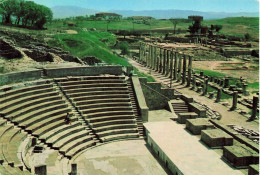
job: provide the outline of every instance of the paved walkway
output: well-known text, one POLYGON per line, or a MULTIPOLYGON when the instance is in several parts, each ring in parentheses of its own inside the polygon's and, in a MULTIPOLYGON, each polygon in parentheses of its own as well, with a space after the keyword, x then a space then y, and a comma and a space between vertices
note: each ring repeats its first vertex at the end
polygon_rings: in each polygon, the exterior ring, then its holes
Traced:
POLYGON ((146 142, 143 140, 128 140, 126 141, 119 141, 108 143, 87 151, 80 155, 74 162, 77 163, 78 173, 80 175, 167 175, 167 173, 153 156, 146 146, 146 142))
MULTIPOLYGON (((247 122, 248 118, 242 115, 235 111, 229 111, 229 108, 224 106, 219 103, 215 103, 213 99, 210 99, 204 96, 199 95, 199 94, 194 91, 189 89, 190 88, 185 87, 178 82, 173 81, 172 83, 172 87, 181 93, 188 95, 194 98, 194 100, 201 103, 206 105, 213 110, 217 111, 218 112, 222 115, 221 122, 227 125, 230 124, 241 126, 247 129, 251 129, 255 131, 259 132, 259 120, 251 121, 253 122, 247 122)), ((164 84, 168 84, 170 83, 170 79, 166 77, 162 76, 158 73, 146 67, 145 67, 134 60, 130 59, 128 61, 135 67, 139 69, 139 71, 148 74, 154 78, 157 82, 160 82, 164 84)), ((238 108, 239 106, 241 104, 238 104, 238 108)))
POLYGON ((185 130, 185 126, 177 123, 169 120, 170 121, 158 122, 149 122, 144 124, 145 128, 149 131, 149 136, 158 146, 162 152, 166 154, 171 161, 169 161, 169 168, 171 162, 185 175, 242 175, 243 173, 239 170, 234 169, 228 165, 221 159, 221 155, 218 154, 213 150, 209 148, 205 145, 201 143, 199 138, 190 134, 185 130))

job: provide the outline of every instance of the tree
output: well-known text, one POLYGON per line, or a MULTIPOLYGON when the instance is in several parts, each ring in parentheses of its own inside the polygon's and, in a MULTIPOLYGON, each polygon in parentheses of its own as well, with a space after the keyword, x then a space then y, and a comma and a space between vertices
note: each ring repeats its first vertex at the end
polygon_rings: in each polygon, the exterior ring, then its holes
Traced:
POLYGON ((21 21, 23 26, 35 26, 41 29, 42 29, 44 24, 48 21, 52 19, 53 15, 51 10, 48 7, 34 3, 33 1, 19 0, 0 0, 0 13, 2 16, 2 22, 8 24, 12 24, 12 19, 15 19, 15 25, 19 25, 21 21))
POLYGON ((243 36, 245 37, 245 41, 249 41, 251 38, 250 34, 248 33, 247 33, 243 36))
POLYGON ((178 23, 178 19, 170 18, 170 20, 174 26, 174 34, 176 34, 176 27, 178 23))
POLYGON ((123 42, 121 44, 120 42, 119 49, 121 50, 121 54, 124 55, 130 54, 129 53, 129 49, 127 43, 123 42))
POLYGON ((217 33, 221 30, 223 26, 221 25, 215 25, 215 29, 217 33))
POLYGON ((35 26, 39 29, 43 29, 43 25, 48 21, 51 21, 53 17, 53 14, 51 10, 47 7, 42 5, 38 5, 38 9, 39 9, 37 16, 37 20, 35 24, 35 26))
POLYGON ((11 16, 15 13, 13 12, 19 11, 19 5, 20 5, 18 1, 19 0, 5 0, 7 1, 2 1, 0 4, 0 10, 1 8, 0 12, 2 16, 3 20, 4 23, 8 24, 12 24, 11 16))

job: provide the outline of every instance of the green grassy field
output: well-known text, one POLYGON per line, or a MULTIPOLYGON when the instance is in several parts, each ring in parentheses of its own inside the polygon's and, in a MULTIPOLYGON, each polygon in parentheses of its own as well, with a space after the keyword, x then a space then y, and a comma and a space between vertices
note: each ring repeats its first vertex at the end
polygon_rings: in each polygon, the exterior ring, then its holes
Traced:
POLYGON ((77 57, 82 58, 89 56, 93 56, 101 59, 107 63, 110 64, 117 64, 125 66, 130 65, 127 61, 126 59, 114 55, 108 45, 114 45, 116 40, 113 36, 113 35, 107 32, 100 32, 94 31, 90 32, 78 31, 78 34, 68 35, 70 34, 58 34, 54 35, 52 39, 48 43, 50 46, 59 47, 63 48, 64 50, 69 51, 72 55, 77 57), (99 40, 102 39, 107 39, 107 43, 105 43, 99 40))
MULTIPOLYGON (((210 27, 211 24, 216 25, 222 25, 223 27, 220 33, 229 36, 244 37, 245 33, 249 33, 254 40, 259 38, 259 17, 233 17, 231 18, 226 18, 215 20, 203 20, 202 25, 210 27)), ((143 24, 133 24, 131 20, 112 21, 109 23, 106 21, 96 21, 78 20, 74 20, 77 27, 82 28, 95 28, 98 30, 104 30, 102 31, 111 30, 143 30, 168 29, 173 30, 173 23, 169 20, 152 20, 151 25, 143 24)), ((55 23, 50 23, 45 26, 49 29, 61 29, 68 28, 66 21, 55 21, 55 23)), ((180 29, 181 30, 187 30, 191 22, 182 22, 177 24, 176 30, 180 29)))
POLYGON ((210 26, 211 24, 218 25, 222 25, 223 27, 220 33, 226 35, 241 37, 244 37, 244 34, 248 33, 255 39, 259 38, 259 18, 257 17, 233 17, 231 18, 227 18, 216 20, 207 20, 202 23, 204 25, 210 26))

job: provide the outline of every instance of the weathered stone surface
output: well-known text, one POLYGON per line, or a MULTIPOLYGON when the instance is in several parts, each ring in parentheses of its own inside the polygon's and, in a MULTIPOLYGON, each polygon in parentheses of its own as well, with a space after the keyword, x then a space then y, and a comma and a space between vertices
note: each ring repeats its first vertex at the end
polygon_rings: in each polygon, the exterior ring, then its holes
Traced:
POLYGON ((227 159, 234 167, 239 168, 246 167, 250 165, 251 164, 258 164, 259 162, 259 153, 246 146, 243 144, 239 145, 229 146, 226 146, 224 147, 223 152, 223 157, 227 159))
POLYGON ((213 129, 215 128, 213 124, 208 121, 207 119, 202 118, 199 118, 195 119, 187 119, 186 122, 186 127, 192 134, 196 135, 200 135, 202 130, 213 129))
POLYGON ((259 164, 255 164, 253 165, 249 165, 248 170, 248 175, 258 175, 259 173, 259 164))
POLYGON ((210 147, 212 148, 225 146, 229 146, 233 145, 233 137, 223 131, 219 129, 214 129, 210 130, 202 130, 201 133, 201 140, 210 147))
POLYGON ((185 124, 187 119, 194 119, 198 117, 198 115, 196 113, 192 112, 189 112, 185 113, 179 113, 178 116, 178 120, 177 118, 178 123, 183 124, 185 124))
POLYGON ((11 43, 9 43, 2 39, 0 39, 0 55, 5 58, 10 59, 17 58, 21 58, 22 56, 21 52, 11 45, 11 43))

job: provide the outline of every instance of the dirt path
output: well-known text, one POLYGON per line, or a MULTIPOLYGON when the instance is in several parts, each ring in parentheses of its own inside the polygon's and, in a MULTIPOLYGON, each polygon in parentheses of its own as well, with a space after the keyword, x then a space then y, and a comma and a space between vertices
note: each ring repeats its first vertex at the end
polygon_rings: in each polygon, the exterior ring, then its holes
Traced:
MULTIPOLYGON (((241 126, 247 129, 251 129, 255 131, 259 132, 259 120, 256 120, 252 122, 247 122, 248 118, 240 114, 235 111, 229 111, 229 108, 224 106, 223 105, 219 103, 215 103, 214 100, 208 98, 204 96, 201 96, 197 93, 194 91, 188 89, 190 88, 185 87, 179 83, 173 81, 173 88, 182 93, 190 96, 196 101, 206 105, 213 110, 217 111, 218 112, 222 115, 221 122, 227 125, 231 124, 235 124, 236 125, 241 126)), ((166 78, 158 78, 158 76, 154 76, 159 73, 156 73, 147 68, 131 59, 129 59, 129 62, 134 66, 140 70, 138 71, 148 74, 154 78, 157 82, 161 82, 162 83, 166 81, 170 82, 168 81, 170 80, 165 77, 166 78)), ((239 105, 238 103, 238 107, 239 109, 239 105)))

